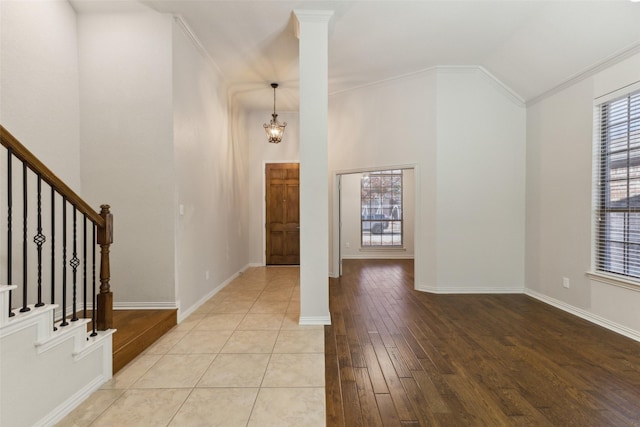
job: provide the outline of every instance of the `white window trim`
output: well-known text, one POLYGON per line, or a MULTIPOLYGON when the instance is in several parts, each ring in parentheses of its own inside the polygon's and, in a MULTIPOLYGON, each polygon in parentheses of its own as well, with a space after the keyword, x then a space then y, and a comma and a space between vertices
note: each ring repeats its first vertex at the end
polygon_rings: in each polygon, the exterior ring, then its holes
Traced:
POLYGON ((597 271, 587 271, 585 274, 591 279, 602 283, 623 288, 635 291, 640 292, 640 281, 636 281, 629 278, 625 276, 608 273, 597 271))
POLYGON ((362 252, 406 252, 406 248, 403 246, 398 245, 394 246, 368 246, 360 247, 359 251, 362 252))
MULTIPOLYGON (((362 245, 362 219, 360 219, 360 239, 359 252, 381 252, 406 251, 404 244, 405 244, 405 230, 404 207, 404 172, 405 168, 384 168, 361 173, 384 172, 396 170, 401 170, 402 206, 402 216, 401 223, 402 221, 401 244, 397 245, 362 245)), ((362 203, 362 197, 360 197, 360 206, 362 203)), ((362 182, 361 180, 360 186, 362 186, 362 182)))
POLYGON ((599 196, 599 177, 596 171, 600 162, 600 122, 595 120, 600 114, 601 106, 604 104, 629 95, 629 94, 640 90, 640 81, 636 81, 599 97, 594 99, 593 104, 593 113, 592 120, 593 124, 592 145, 592 164, 594 169, 592 173, 592 210, 591 239, 591 270, 584 273, 591 279, 606 284, 640 292, 640 279, 636 280, 630 277, 596 270, 597 244, 597 235, 596 228, 598 224, 596 200, 599 196))

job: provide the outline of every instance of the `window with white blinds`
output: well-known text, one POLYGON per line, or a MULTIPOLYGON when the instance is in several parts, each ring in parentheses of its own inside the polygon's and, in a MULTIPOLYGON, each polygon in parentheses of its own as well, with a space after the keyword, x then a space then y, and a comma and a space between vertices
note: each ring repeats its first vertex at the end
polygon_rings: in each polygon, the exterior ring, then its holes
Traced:
POLYGON ((388 170, 365 173, 361 178, 361 247, 402 247, 403 243, 403 170, 388 170))
POLYGON ((596 125, 599 130, 599 143, 595 166, 597 180, 594 194, 595 222, 595 267, 597 271, 622 275, 640 280, 640 90, 596 106, 596 125))

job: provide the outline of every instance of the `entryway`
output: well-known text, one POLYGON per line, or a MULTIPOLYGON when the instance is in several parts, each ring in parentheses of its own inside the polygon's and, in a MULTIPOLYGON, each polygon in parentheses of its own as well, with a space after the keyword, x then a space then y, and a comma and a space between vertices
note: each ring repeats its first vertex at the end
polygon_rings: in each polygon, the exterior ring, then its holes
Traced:
POLYGON ((272 163, 265 166, 266 181, 266 265, 299 265, 300 261, 299 178, 299 163, 272 163))

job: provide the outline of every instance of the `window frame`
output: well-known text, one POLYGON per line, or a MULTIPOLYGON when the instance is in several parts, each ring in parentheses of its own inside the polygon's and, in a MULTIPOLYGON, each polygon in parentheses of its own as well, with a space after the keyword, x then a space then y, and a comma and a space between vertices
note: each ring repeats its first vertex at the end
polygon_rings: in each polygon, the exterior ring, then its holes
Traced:
MULTIPOLYGON (((361 174, 360 191, 360 250, 370 251, 371 250, 393 250, 404 249, 405 238, 404 233, 405 226, 404 221, 404 169, 395 169, 378 170, 368 172, 361 174), (385 208, 383 202, 380 202, 380 206, 376 207, 376 215, 385 215, 384 210, 389 209, 389 218, 378 221, 364 218, 365 208, 367 212, 368 217, 372 209, 370 196, 365 207, 364 192, 365 194, 364 179, 373 176, 392 177, 399 176, 400 180, 400 203, 394 203, 392 206, 385 208), (385 244, 383 238, 381 237, 379 243, 372 245, 372 222, 387 222, 392 227, 398 222, 400 230, 397 234, 392 231, 391 236, 391 242, 385 244), (365 223, 369 223, 368 245, 365 244, 365 223), (393 212, 397 207, 399 211, 399 217, 394 219, 392 217, 393 212), (400 239, 399 243, 394 243, 394 237, 399 235, 400 239)), ((376 236, 385 236, 384 228, 381 233, 375 233, 376 236)), ((370 185, 367 190, 372 190, 370 185)))
POLYGON ((635 286, 640 285, 640 218, 640 203, 634 202, 633 197, 640 199, 638 188, 640 180, 640 83, 607 95, 594 103, 594 161, 593 210, 592 271, 588 274, 593 278, 606 279, 607 283, 618 285, 622 284, 635 286), (626 194, 625 198, 612 199, 612 185, 621 184, 626 194), (615 106, 626 99, 626 110, 615 111, 615 106), (614 215, 622 213, 622 227, 617 226, 614 215), (622 256, 616 260, 615 246, 622 247, 622 256), (624 141, 624 148, 614 146, 620 144, 620 140, 624 141), (618 164, 623 163, 622 167, 614 168, 614 162, 618 164), (620 131, 622 136, 611 136, 620 131), (636 191, 631 193, 634 182, 636 191), (614 159, 622 154, 621 159, 614 159), (622 239, 613 238, 621 235, 622 239))

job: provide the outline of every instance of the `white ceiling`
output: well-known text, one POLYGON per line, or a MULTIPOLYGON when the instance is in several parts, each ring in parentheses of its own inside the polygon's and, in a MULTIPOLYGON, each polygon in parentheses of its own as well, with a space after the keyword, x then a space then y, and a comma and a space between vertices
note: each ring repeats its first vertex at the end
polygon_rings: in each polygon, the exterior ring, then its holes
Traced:
MULTIPOLYGON (((437 66, 468 65, 482 66, 525 101, 530 101, 568 80, 587 71, 624 52, 640 51, 640 4, 626 0, 572 1, 505 0, 501 1, 438 1, 416 0, 340 1, 144 0, 144 4, 160 12, 180 15, 203 45, 222 73, 236 99, 248 109, 272 109, 272 90, 268 83, 279 82, 277 110, 298 110, 298 44, 292 10, 297 9, 334 10, 329 39, 329 88, 332 93, 437 66)), ((76 0, 72 4, 80 11, 93 9, 104 1, 76 0)), ((125 2, 105 2, 113 7, 125 2)))

